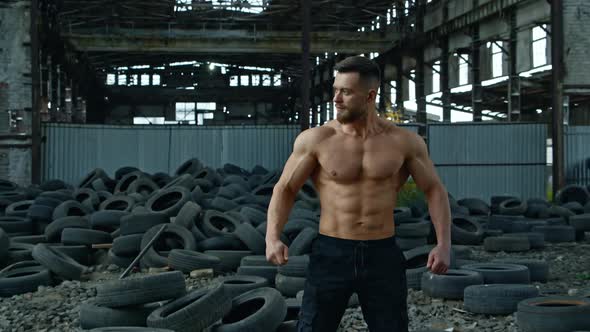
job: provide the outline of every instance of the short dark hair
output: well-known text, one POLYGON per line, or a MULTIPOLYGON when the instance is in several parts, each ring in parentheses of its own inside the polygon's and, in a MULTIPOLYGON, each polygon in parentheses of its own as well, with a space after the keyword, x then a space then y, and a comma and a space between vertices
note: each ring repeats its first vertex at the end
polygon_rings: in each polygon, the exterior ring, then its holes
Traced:
POLYGON ((381 80, 381 72, 378 64, 374 61, 363 56, 352 56, 346 58, 335 65, 334 70, 341 73, 358 72, 360 79, 368 83, 374 80, 379 84, 381 80))

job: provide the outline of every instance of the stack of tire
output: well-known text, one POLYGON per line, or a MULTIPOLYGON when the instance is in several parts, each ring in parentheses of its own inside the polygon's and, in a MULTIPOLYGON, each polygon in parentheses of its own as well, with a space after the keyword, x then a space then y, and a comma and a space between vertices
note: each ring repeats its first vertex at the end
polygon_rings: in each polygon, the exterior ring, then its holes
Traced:
POLYGON ((240 282, 232 284, 237 278, 228 277, 220 283, 197 289, 187 293, 183 274, 177 271, 105 282, 97 287, 97 297, 80 306, 80 324, 83 329, 114 327, 149 327, 175 331, 243 331, 252 330, 276 331, 281 325, 287 314, 287 303, 278 291, 265 285, 264 281, 254 279, 250 285, 240 282))
POLYGON ((412 208, 406 207, 396 207, 394 210, 394 216, 396 240, 397 245, 399 246, 401 250, 408 250, 428 244, 426 243, 431 230, 431 223, 430 221, 420 217, 414 217, 412 208))
MULTIPOLYGON (((256 167, 250 172, 229 164, 217 170, 202 166, 195 158, 182 165, 173 177, 160 173, 150 175, 131 167, 124 167, 115 172, 115 178, 111 179, 100 169, 92 170, 74 189, 59 181, 51 181, 51 185, 64 187, 49 191, 38 190, 39 203, 54 205, 49 208, 40 208, 46 213, 30 220, 27 232, 11 232, 12 240, 8 235, 0 236, 0 245, 6 244, 5 256, 7 260, 4 264, 30 259, 33 247, 49 245, 56 248, 66 243, 71 246, 75 244, 77 249, 66 253, 84 261, 86 265, 110 263, 126 268, 160 229, 165 225, 165 229, 140 262, 140 268, 165 267, 185 273, 209 267, 219 274, 246 269, 246 257, 256 257, 266 265, 265 252, 266 212, 278 173, 256 167), (10 242, 22 244, 28 252, 17 256, 18 260, 8 262, 10 242), (91 245, 113 242, 111 250, 92 249, 91 245), (71 236, 70 232, 85 236, 71 236), (42 229, 41 235, 36 229, 42 229)), ((312 185, 309 181, 300 192, 282 236, 283 241, 288 245, 292 263, 310 252, 313 239, 317 236, 319 216, 319 200, 312 185)), ((263 298, 280 296, 282 291, 289 300, 290 318, 295 318, 300 305, 291 303, 304 282, 306 265, 300 264, 294 267, 288 265, 281 274, 273 265, 274 275, 262 285, 256 281, 256 289, 271 286, 278 282, 274 295, 268 295, 269 289, 260 294, 263 298)), ((34 285, 29 283, 27 288, 16 288, 16 293, 36 290, 38 285, 54 284, 56 273, 61 273, 60 279, 80 279, 86 267, 64 272, 59 269, 60 264, 53 264, 57 272, 52 272, 42 265, 26 262, 12 267, 1 280, 17 281, 13 276, 41 272, 34 285)), ((144 314, 154 307, 138 303, 115 307, 144 314)), ((108 316, 117 317, 106 304, 88 303, 100 308, 108 316)), ((255 273, 241 274, 233 278, 252 279, 255 273)), ((285 329, 292 328, 295 322, 286 322, 285 329)), ((61 258, 71 264, 71 258, 65 255, 61 258)), ((231 296, 236 297, 246 294, 244 290, 231 296)), ((47 249, 38 252, 55 252, 47 249)), ((14 194, 12 198, 23 198, 14 194)), ((250 300, 245 298, 247 307, 250 300)))
MULTIPOLYGON (((288 298, 301 289, 305 275, 301 264, 295 267, 288 264, 279 268, 269 265, 264 256, 267 208, 280 171, 268 171, 258 165, 249 171, 231 164, 218 169, 207 168, 197 159, 191 159, 181 165, 172 176, 164 173, 149 174, 132 167, 121 167, 112 179, 101 169, 94 169, 74 187, 57 180, 48 181, 37 187, 21 188, 9 182, 0 181, 0 214, 0 261, 4 266, 25 261, 0 273, 0 283, 8 279, 14 283, 6 288, 22 292, 25 288, 12 287, 18 276, 40 273, 50 274, 50 280, 39 278, 38 283, 50 283, 58 279, 81 279, 85 266, 103 262, 101 256, 108 256, 108 261, 125 268, 165 224, 165 230, 140 262, 140 267, 167 267, 186 273, 203 268, 212 269, 218 274, 238 272, 235 278, 261 278, 267 283, 255 289, 273 285, 288 298), (102 249, 91 249, 91 244, 112 243, 108 254, 102 249), (45 255, 39 252, 51 253, 51 263, 45 255), (64 260, 69 268, 63 269, 64 260)), ((529 248, 541 248, 545 240, 552 242, 581 238, 588 227, 586 215, 590 209, 587 189, 571 185, 558 194, 553 205, 541 200, 522 201, 513 196, 493 196, 490 206, 477 198, 467 198, 457 201, 450 196, 452 218, 453 268, 462 260, 460 270, 451 277, 470 277, 468 257, 458 255, 459 245, 477 245, 483 243, 488 250, 517 251, 525 249, 511 247, 509 243, 528 243, 529 248), (501 234, 502 240, 489 240, 501 234)), ((425 206, 415 205, 406 208, 400 207, 394 210, 398 245, 406 250, 408 286, 421 289, 423 277, 433 279, 425 272, 426 259, 432 247, 422 245, 436 242, 435 233, 425 206)), ((318 197, 312 182, 307 182, 299 192, 281 238, 289 247, 290 262, 305 261, 318 230, 320 205, 318 197)), ((439 288, 428 285, 424 288, 432 294, 439 288)), ((535 263, 528 262, 531 269, 535 263)))
POLYGON ((526 241, 515 241, 513 236, 529 238, 529 249, 543 248, 545 242, 555 243, 580 241, 584 239, 586 231, 589 227, 590 219, 588 214, 589 208, 590 195, 585 187, 576 185, 569 185, 556 194, 554 202, 550 203, 542 199, 529 199, 525 201, 513 196, 492 196, 492 214, 489 219, 488 229, 500 230, 504 233, 519 234, 508 236, 512 239, 505 238, 488 240, 486 247, 491 251, 513 251, 517 252, 527 250, 526 241), (536 234, 542 234, 543 241, 540 236, 536 234))

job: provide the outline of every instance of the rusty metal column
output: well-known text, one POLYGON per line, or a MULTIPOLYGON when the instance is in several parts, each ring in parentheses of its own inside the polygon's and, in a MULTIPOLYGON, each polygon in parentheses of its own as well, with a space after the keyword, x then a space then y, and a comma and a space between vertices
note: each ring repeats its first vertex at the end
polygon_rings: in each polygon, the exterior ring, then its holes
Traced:
MULTIPOLYGON (((425 79, 424 77, 425 75, 424 54, 422 49, 419 49, 417 57, 415 77, 415 82, 417 110, 416 117, 417 123, 426 124, 426 104, 424 83, 425 79)), ((423 126, 419 128, 424 128, 423 126)))
POLYGON ((481 47, 479 35, 479 27, 476 22, 476 25, 472 29, 471 59, 472 69, 472 104, 473 122, 482 122, 482 89, 480 73, 480 47, 481 47))
POLYGON ((299 116, 301 132, 309 128, 310 97, 310 90, 311 78, 309 58, 310 54, 310 43, 311 21, 311 0, 301 0, 302 10, 302 67, 301 90, 301 103, 302 107, 299 116))
MULTIPOLYGON (((441 86, 443 110, 443 122, 451 122, 451 97, 449 77, 449 59, 450 55, 449 44, 449 38, 446 34, 441 40, 441 73, 440 77, 441 81, 441 86)), ((448 2, 445 2, 443 9, 443 22, 447 23, 448 19, 448 2)))
POLYGON ((385 65, 384 63, 380 65, 381 76, 380 89, 379 87, 380 100, 378 106, 377 105, 378 109, 377 108, 378 113, 383 114, 386 110, 385 103, 386 105, 386 96, 387 96, 391 95, 388 93, 389 89, 387 89, 388 85, 385 81, 384 77, 385 69, 385 65))
POLYGON ((56 101, 55 101, 57 109, 58 121, 61 122, 63 121, 63 115, 62 92, 62 81, 61 68, 61 64, 57 64, 56 69, 56 82, 57 86, 56 89, 56 101))
POLYGON ((398 26, 398 31, 404 31, 405 29, 406 20, 405 15, 405 4, 404 0, 397 0, 396 6, 395 11, 396 9, 396 17, 398 21, 397 28, 398 26))
POLYGON ((558 190, 565 186, 564 165, 564 139, 563 116, 563 43, 564 35, 562 5, 562 0, 553 0, 551 3, 551 29, 552 79, 553 100, 552 109, 552 145, 553 149, 552 186, 554 198, 558 190))
POLYGON ((320 121, 319 125, 321 126, 322 125, 327 121, 327 117, 326 115, 327 111, 326 104, 323 100, 320 104, 320 121))
POLYGON ((508 112, 511 121, 521 121, 521 109, 520 86, 520 78, 517 69, 517 56, 518 52, 517 47, 517 33, 516 12, 514 9, 510 15, 509 19, 510 27, 509 54, 509 67, 510 69, 508 87, 509 97, 508 112))
POLYGON ((53 69, 54 67, 52 54, 47 57, 47 102, 51 105, 48 108, 50 122, 55 120, 55 108, 54 87, 54 81, 53 83, 54 77, 53 69))
MULTIPOLYGON (((425 73, 424 50, 421 46, 417 50, 418 53, 416 59, 416 74, 415 79, 417 111, 416 115, 417 123, 426 125, 427 121, 425 87, 425 73)), ((424 28, 425 0, 419 0, 417 4, 416 31, 422 35, 424 32, 424 28)), ((419 134, 422 136, 426 135, 426 126, 419 126, 419 134)))
POLYGON ((32 184, 40 184, 41 178, 41 150, 40 146, 41 140, 40 111, 40 77, 41 73, 39 69, 39 31, 38 27, 39 7, 39 0, 32 0, 31 3, 30 29, 31 51, 31 72, 32 86, 31 131, 31 180, 32 184))
POLYGON ((403 97, 404 92, 403 79, 403 57, 399 52, 394 60, 396 68, 396 98, 395 103, 397 108, 396 111, 398 111, 402 114, 404 114, 403 97))
POLYGON ((451 97, 449 79, 449 44, 448 37, 446 37, 441 40, 441 71, 440 79, 441 81, 442 102, 443 114, 443 122, 451 122, 451 97))

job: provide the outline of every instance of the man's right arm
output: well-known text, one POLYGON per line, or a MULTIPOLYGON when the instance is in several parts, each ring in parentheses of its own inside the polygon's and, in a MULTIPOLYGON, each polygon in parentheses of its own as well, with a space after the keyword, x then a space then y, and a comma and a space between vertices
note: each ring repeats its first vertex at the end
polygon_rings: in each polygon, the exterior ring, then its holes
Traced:
POLYGON ((267 259, 275 264, 284 264, 288 258, 287 248, 280 240, 280 235, 287 221, 295 200, 297 193, 313 172, 318 164, 317 158, 315 154, 314 147, 317 143, 317 127, 303 132, 296 138, 294 145, 293 152, 286 163, 280 178, 274 187, 272 196, 267 213, 266 252, 267 259))

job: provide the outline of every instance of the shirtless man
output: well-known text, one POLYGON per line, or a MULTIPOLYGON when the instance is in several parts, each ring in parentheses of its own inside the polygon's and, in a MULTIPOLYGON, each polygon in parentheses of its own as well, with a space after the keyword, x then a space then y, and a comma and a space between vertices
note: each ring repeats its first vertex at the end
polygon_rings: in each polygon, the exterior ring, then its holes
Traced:
POLYGON ((437 244, 429 254, 427 266, 433 273, 444 274, 450 265, 450 213, 447 193, 436 173, 425 144, 421 137, 380 118, 376 115, 375 102, 380 80, 380 70, 372 60, 358 56, 345 59, 335 66, 336 74, 333 86, 334 96, 333 101, 337 110, 337 121, 331 121, 322 126, 305 130, 296 138, 292 155, 288 158, 281 176, 274 188, 269 208, 266 238, 266 258, 273 263, 281 266, 288 261, 288 248, 279 238, 286 223, 298 192, 307 179, 311 176, 320 197, 321 211, 318 236, 313 242, 297 331, 333 332, 337 329, 352 292, 357 292, 365 321, 371 332, 408 332, 408 318, 406 304, 407 293, 403 253, 396 244, 393 215, 397 194, 410 175, 427 198, 430 214, 436 230, 437 244))

